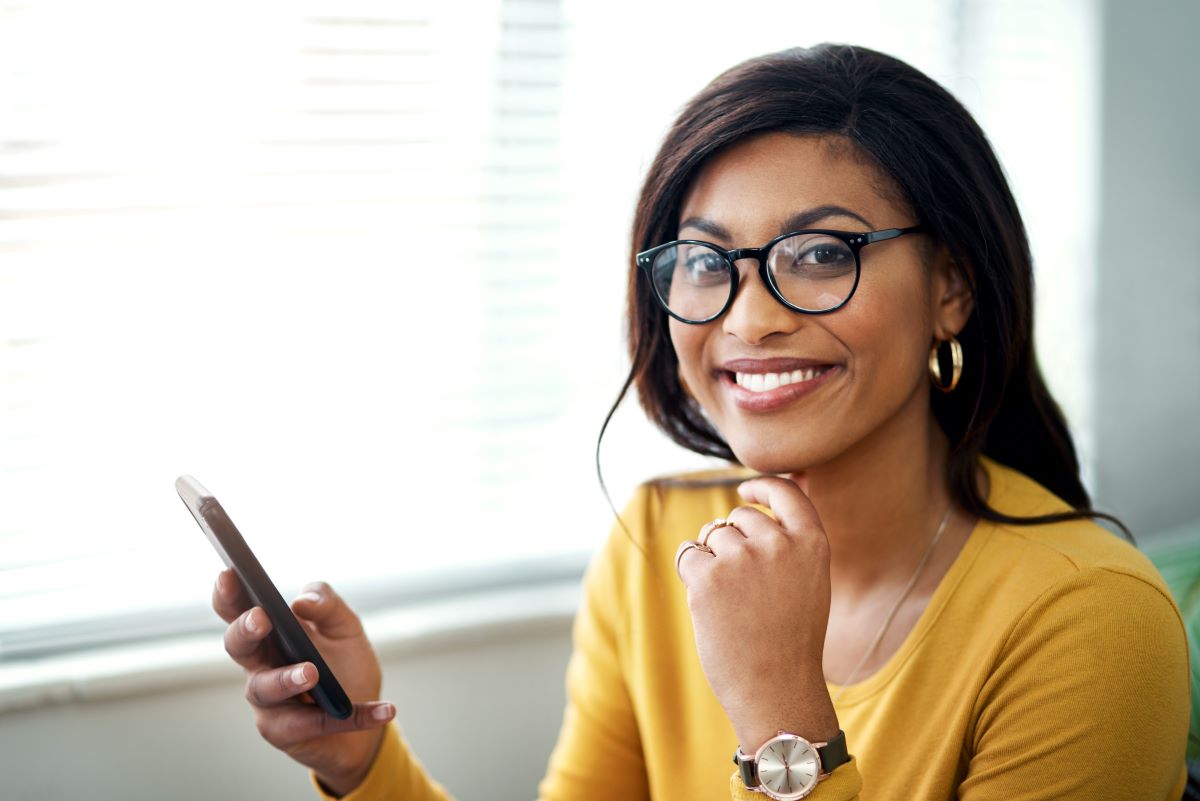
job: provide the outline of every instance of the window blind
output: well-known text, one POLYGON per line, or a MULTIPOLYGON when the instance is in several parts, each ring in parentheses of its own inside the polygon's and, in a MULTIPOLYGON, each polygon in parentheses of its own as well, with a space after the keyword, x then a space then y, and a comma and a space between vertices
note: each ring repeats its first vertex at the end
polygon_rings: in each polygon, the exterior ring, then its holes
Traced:
POLYGON ((195 7, 116 0, 4 5, 0 44, 4 104, 0 155, 4 402, 0 537, 0 659, 40 653, 65 643, 120 637, 154 627, 152 608, 169 620, 209 582, 219 564, 170 490, 175 473, 192 472, 218 494, 282 586, 319 576, 439 575, 439 569, 587 548, 582 538, 512 537, 515 514, 533 487, 554 480, 554 429, 574 391, 554 346, 561 261, 560 104, 564 60, 562 7, 556 2, 509 0, 473 4, 470 14, 433 2, 214 3, 195 7))

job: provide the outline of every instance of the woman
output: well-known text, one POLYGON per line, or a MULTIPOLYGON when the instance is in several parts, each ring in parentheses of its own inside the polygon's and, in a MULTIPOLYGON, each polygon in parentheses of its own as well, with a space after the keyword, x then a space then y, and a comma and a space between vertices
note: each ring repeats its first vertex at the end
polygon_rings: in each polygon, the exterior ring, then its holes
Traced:
MULTIPOLYGON (((629 299, 632 384, 650 417, 681 445, 748 468, 652 482, 640 490, 588 573, 568 676, 569 709, 540 794, 546 799, 889 798, 1040 799, 1178 799, 1183 789, 1189 679, 1183 626, 1159 576, 1134 548, 1095 525, 1067 426, 1038 374, 1032 347, 1031 265, 1024 230, 1003 174, 983 134, 961 105, 926 76, 890 57, 852 46, 823 46, 754 58, 719 77, 685 108, 649 170, 635 217, 629 299)), ((213 606, 229 622, 226 649, 248 672, 247 692, 265 738, 313 770, 320 792, 334 798, 443 799, 391 725, 391 705, 362 702, 349 722, 335 722, 297 698, 316 681, 313 665, 273 669, 263 644, 269 624, 261 610, 249 610, 228 573, 218 579, 213 606)), ((355 616, 326 585, 315 585, 293 605, 354 699, 378 698, 380 670, 355 616)))

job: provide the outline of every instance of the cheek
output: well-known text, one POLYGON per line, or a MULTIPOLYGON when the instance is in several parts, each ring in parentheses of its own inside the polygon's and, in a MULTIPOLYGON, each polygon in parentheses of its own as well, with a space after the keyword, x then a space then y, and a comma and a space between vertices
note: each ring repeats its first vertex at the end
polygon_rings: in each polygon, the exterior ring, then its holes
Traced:
POLYGON ((700 380, 704 371, 703 355, 708 333, 705 326, 696 326, 684 324, 672 319, 670 323, 670 337, 679 365, 680 378, 690 388, 700 386, 700 380))
POLYGON ((898 292, 888 298, 867 298, 856 308, 847 307, 847 316, 834 322, 838 324, 835 332, 853 355, 855 378, 875 386, 907 389, 922 372, 932 334, 925 299, 918 292, 898 292))

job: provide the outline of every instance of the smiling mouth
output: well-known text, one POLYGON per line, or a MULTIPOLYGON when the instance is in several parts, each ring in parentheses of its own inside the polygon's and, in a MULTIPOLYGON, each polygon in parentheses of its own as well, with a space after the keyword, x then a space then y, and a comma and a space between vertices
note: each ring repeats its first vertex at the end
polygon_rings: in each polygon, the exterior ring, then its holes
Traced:
POLYGON ((760 393, 769 392, 783 386, 806 383, 814 380, 830 370, 832 366, 825 366, 803 369, 798 369, 787 372, 759 373, 729 373, 736 385, 753 393, 760 393))

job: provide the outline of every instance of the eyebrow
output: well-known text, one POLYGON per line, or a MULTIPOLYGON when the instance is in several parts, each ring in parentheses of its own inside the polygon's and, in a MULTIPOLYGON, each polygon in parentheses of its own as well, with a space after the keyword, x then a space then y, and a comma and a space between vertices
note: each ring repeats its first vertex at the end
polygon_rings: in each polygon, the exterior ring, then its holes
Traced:
MULTIPOLYGON (((874 230, 874 225, 857 213, 842 206, 826 204, 796 214, 785 220, 780 229, 780 234, 808 228, 829 217, 840 216, 852 218, 860 222, 870 230, 874 230)), ((723 226, 707 218, 694 216, 680 223, 679 229, 694 228, 726 241, 731 240, 731 235, 723 226)))

